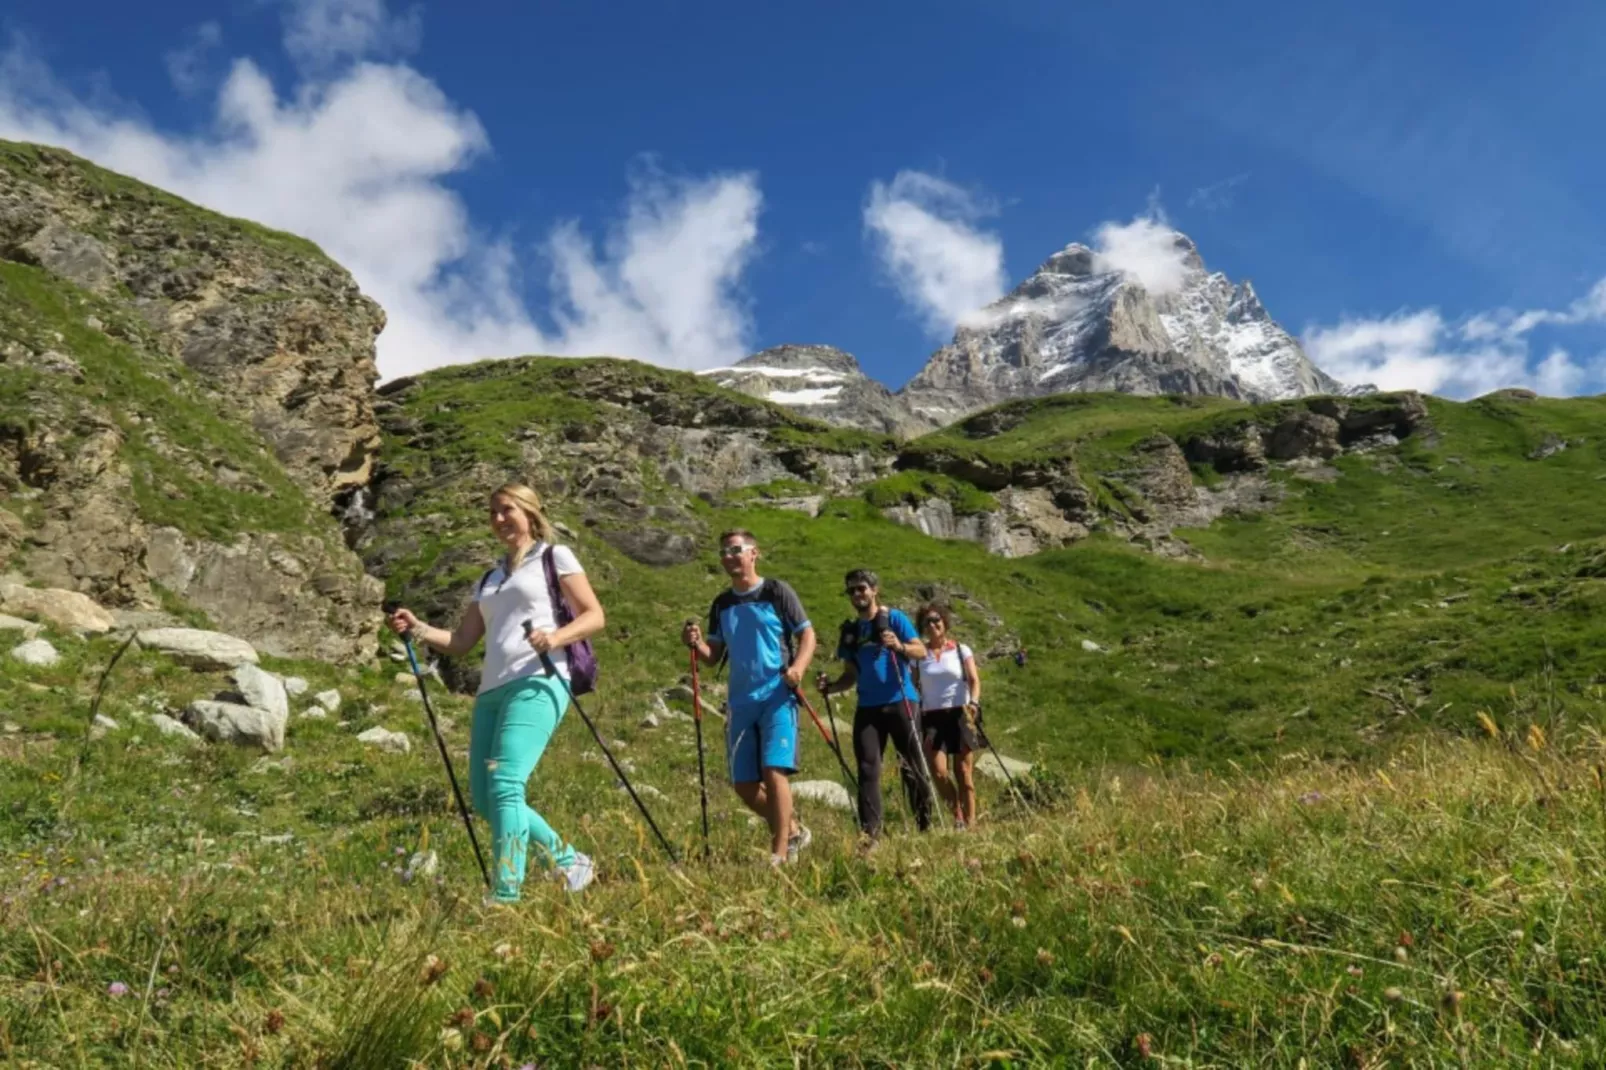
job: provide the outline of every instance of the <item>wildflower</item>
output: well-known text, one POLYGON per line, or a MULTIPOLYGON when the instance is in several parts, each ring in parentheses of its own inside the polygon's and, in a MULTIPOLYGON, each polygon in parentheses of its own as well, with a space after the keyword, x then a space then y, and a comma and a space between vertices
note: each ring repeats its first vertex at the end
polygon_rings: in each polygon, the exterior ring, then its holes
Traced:
POLYGON ((448 1023, 460 1029, 466 1029, 472 1027, 476 1018, 475 1010, 466 1006, 459 1009, 448 1018, 448 1023))
POLYGON ((1323 797, 1322 792, 1314 790, 1300 795, 1298 801, 1302 804, 1307 805, 1311 805, 1321 801, 1323 797))
POLYGON ((597 962, 605 961, 613 956, 616 949, 612 944, 604 940, 600 940, 591 943, 589 949, 591 958, 597 962))
POLYGON ((1498 726, 1491 716, 1485 711, 1479 710, 1476 715, 1478 723, 1486 735, 1490 738, 1497 738, 1499 734, 1498 726))
POLYGON ((1023 929, 1026 927, 1027 923, 1026 919, 1021 916, 1017 915, 1011 918, 1012 925, 1018 929, 1023 929))
POLYGON ((1400 988, 1391 986, 1385 989, 1383 994, 1385 999, 1391 1002, 1398 1002, 1403 999, 1403 993, 1400 988))
POLYGON ((1406 963, 1409 959, 1409 953, 1405 946, 1397 946, 1394 950, 1394 956, 1397 961, 1401 963, 1406 963))
POLYGON ((1046 967, 1053 966, 1055 959, 1054 955, 1045 948, 1037 948, 1036 959, 1039 965, 1046 967))
POLYGON ((268 1013, 265 1019, 263 1029, 269 1034, 277 1034, 285 1024, 285 1016, 281 1010, 275 1008, 268 1013))
POLYGON ((113 997, 121 997, 127 995, 129 991, 128 985, 120 981, 114 981, 108 985, 107 994, 113 997))
POLYGON ((1531 749, 1537 752, 1543 749, 1546 744, 1546 737, 1543 729, 1538 724, 1529 724, 1527 734, 1527 742, 1531 749))
POLYGON ((982 985, 990 984, 994 979, 994 973, 990 968, 983 966, 978 971, 978 979, 982 985))
POLYGON ((476 998, 483 999, 489 998, 494 992, 494 985, 488 979, 481 977, 475 983, 473 987, 473 993, 476 998))
POLYGON ((471 1041, 471 1047, 475 1052, 482 1053, 489 1051, 492 1045, 492 1041, 490 1037, 483 1033, 477 1032, 473 1034, 471 1041))
POLYGON ((447 963, 434 954, 430 954, 425 961, 420 976, 421 983, 425 985, 435 984, 448 970, 447 963))
POLYGON ((1152 1038, 1146 1033, 1141 1033, 1136 1036, 1134 1043, 1139 1055, 1145 1059, 1153 1058, 1152 1038))

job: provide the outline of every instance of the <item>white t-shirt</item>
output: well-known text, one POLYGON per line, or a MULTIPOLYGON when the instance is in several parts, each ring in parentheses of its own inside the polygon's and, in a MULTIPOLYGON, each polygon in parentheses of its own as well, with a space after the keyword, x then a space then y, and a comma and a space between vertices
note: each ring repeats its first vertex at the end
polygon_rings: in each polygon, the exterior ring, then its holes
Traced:
POLYGON ((919 677, 922 711, 928 711, 961 707, 967 705, 970 700, 968 685, 964 674, 963 663, 972 659, 972 651, 967 646, 946 641, 943 651, 934 654, 928 650, 928 654, 919 664, 919 677))
MULTIPOLYGON (((523 622, 529 620, 535 629, 551 631, 558 627, 549 594, 542 557, 548 547, 544 540, 532 546, 509 578, 505 571, 505 561, 492 570, 475 589, 474 601, 479 607, 485 626, 485 654, 479 690, 481 694, 518 679, 546 671, 523 633, 523 622)), ((554 548, 554 566, 559 577, 584 572, 572 550, 560 545, 554 548)), ((556 647, 549 654, 559 674, 568 679, 566 651, 556 647)))

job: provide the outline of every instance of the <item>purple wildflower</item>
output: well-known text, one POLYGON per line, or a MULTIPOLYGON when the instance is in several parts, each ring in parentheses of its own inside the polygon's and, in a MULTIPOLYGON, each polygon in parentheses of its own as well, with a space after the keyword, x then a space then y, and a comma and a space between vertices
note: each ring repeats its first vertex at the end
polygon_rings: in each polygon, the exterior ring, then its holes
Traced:
POLYGON ((120 997, 127 995, 129 990, 127 985, 120 981, 114 981, 108 985, 107 991, 109 996, 120 997))

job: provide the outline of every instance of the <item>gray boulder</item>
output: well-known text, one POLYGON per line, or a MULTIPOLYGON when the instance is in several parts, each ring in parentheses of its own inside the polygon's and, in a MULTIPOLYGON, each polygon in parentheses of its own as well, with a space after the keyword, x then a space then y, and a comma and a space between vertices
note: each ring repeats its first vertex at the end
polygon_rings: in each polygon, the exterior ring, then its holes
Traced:
POLYGON ((256 745, 272 753, 283 748, 287 715, 254 707, 225 702, 199 700, 191 703, 185 712, 185 719, 204 737, 214 742, 227 742, 243 745, 256 745))
POLYGON ((60 661, 60 656, 52 644, 43 639, 36 638, 24 642, 11 650, 11 657, 24 664, 35 667, 52 667, 60 661))
POLYGON ((109 612, 81 593, 60 589, 30 587, 13 583, 0 583, 0 612, 31 614, 47 620, 65 630, 95 634, 105 633, 114 627, 115 621, 109 612))
POLYGON ((325 712, 330 714, 337 713, 341 707, 342 697, 338 690, 332 689, 315 694, 312 701, 325 712))
POLYGON ((230 676, 247 706, 263 710, 282 723, 289 716, 289 702, 285 686, 277 677, 253 664, 248 663, 237 666, 230 676))
POLYGON ((0 630, 5 632, 14 631, 21 632, 25 639, 34 639, 42 628, 36 623, 0 613, 0 630))
POLYGON ((194 742, 199 742, 201 737, 184 724, 164 714, 159 713, 149 716, 149 724, 164 736, 172 736, 181 738, 194 742))
POLYGON ((411 748, 410 739, 405 733, 395 732, 376 726, 359 733, 356 738, 363 743, 393 753, 409 753, 411 748))
POLYGON ((140 631, 137 635, 137 641, 142 648, 160 652, 189 667, 204 671, 218 671, 231 669, 243 664, 256 664, 259 660, 257 653, 249 643, 236 637, 212 631, 182 628, 163 628, 140 631))
POLYGON ((826 780, 797 781, 791 785, 792 794, 795 798, 817 802, 832 808, 845 811, 854 811, 855 803, 844 785, 835 781, 826 780))
POLYGON ((282 683, 286 694, 292 698, 299 697, 307 692, 309 685, 305 679, 297 676, 283 677, 282 683))
POLYGON ((996 756, 990 751, 977 755, 974 766, 976 772, 996 781, 1007 782, 1009 776, 1020 777, 1030 772, 1033 766, 1029 763, 1001 755, 996 756))

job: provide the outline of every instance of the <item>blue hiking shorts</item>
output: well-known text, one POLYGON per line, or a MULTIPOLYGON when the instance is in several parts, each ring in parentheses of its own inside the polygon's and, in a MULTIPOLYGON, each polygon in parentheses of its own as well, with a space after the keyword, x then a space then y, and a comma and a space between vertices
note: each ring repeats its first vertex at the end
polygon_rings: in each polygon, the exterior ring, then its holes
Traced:
POLYGON ((755 783, 761 780, 761 768, 774 768, 788 775, 798 772, 798 710, 794 697, 782 688, 771 698, 759 703, 732 705, 726 728, 726 754, 732 783, 755 783))

